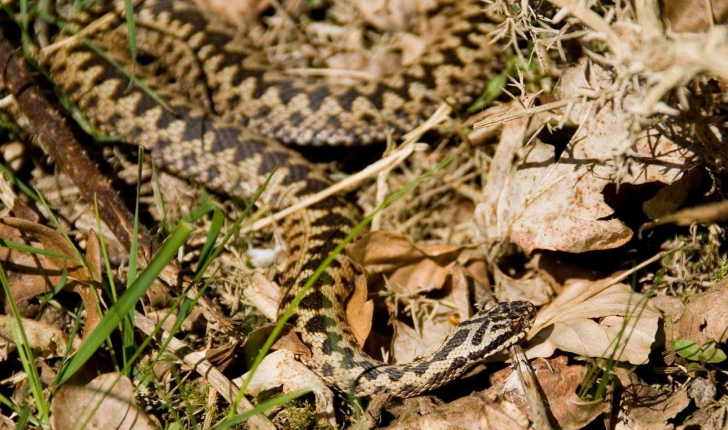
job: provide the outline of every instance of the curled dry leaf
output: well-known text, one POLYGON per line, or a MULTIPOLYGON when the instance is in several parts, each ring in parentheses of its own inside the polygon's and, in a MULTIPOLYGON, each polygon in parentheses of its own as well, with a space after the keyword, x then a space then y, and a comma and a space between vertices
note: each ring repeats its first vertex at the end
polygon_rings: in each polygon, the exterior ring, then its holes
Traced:
POLYGON ((96 297, 100 299, 104 296, 98 287, 102 281, 103 268, 104 264, 99 240, 94 230, 90 230, 88 238, 86 252, 86 260, 88 269, 89 282, 83 283, 77 283, 74 287, 74 291, 81 297, 86 313, 86 320, 83 335, 84 342, 94 330, 101 320, 102 316, 96 302, 96 297), (97 288, 96 295, 92 292, 91 288, 97 288))
POLYGON ((728 341, 728 279, 724 279, 710 289, 692 296, 684 307, 682 313, 674 324, 674 330, 666 330, 667 334, 673 333, 673 338, 668 340, 668 348, 672 346, 672 341, 679 339, 689 339, 701 346, 710 339, 722 343, 728 341))
POLYGON ((577 394, 579 386, 583 381, 588 369, 585 365, 568 365, 565 356, 548 362, 540 361, 535 362, 535 372, 540 385, 547 398, 549 409, 563 429, 575 429, 582 428, 610 408, 608 402, 604 401, 580 399, 577 394))
POLYGON ((529 428, 527 418, 517 410, 506 408, 491 400, 485 392, 477 392, 471 395, 466 396, 447 404, 433 406, 429 414, 421 414, 417 411, 409 411, 403 414, 385 429, 391 430, 408 429, 476 429, 523 430, 529 428))
POLYGON ((650 300, 641 294, 636 293, 626 284, 613 284, 609 279, 600 282, 579 281, 569 284, 555 300, 540 312, 528 337, 532 340, 526 355, 530 358, 551 356, 556 349, 590 357, 612 357, 619 361, 627 361, 632 364, 646 364, 657 331, 660 315, 650 300))
POLYGON ((157 428, 149 418, 137 406, 135 400, 134 387, 130 379, 117 373, 109 373, 97 377, 88 384, 84 386, 65 385, 59 389, 51 402, 51 417, 52 425, 55 430, 77 429, 81 428, 95 430, 117 429, 115 430, 134 429, 141 430, 157 428))
POLYGON ((355 282, 355 288, 353 293, 346 305, 346 314, 347 320, 354 334, 359 345, 363 346, 371 330, 374 308, 374 302, 371 300, 367 300, 367 296, 368 290, 365 276, 358 276, 355 282))
MULTIPOLYGON (((532 364, 541 392, 545 394, 549 410, 562 429, 581 429, 609 408, 609 403, 604 401, 582 400, 577 394, 579 386, 584 380, 588 367, 581 365, 569 365, 566 357, 561 356, 550 360, 535 360, 532 364)), ((492 386, 488 391, 497 397, 501 392, 504 401, 517 407, 525 414, 529 414, 527 403, 517 376, 517 372, 513 372, 509 369, 505 369, 491 376, 492 386)))
MULTIPOLYGON (((529 253, 536 249, 555 250, 577 253, 619 247, 631 239, 632 231, 618 219, 610 218, 614 211, 604 200, 602 192, 605 186, 614 182, 636 184, 659 181, 668 184, 674 181, 689 167, 693 154, 657 133, 643 135, 634 149, 636 153, 633 159, 648 159, 649 163, 634 162, 627 168, 619 170, 614 157, 626 150, 629 134, 625 122, 610 105, 600 106, 595 101, 574 105, 570 111, 569 120, 581 125, 566 149, 557 157, 554 147, 535 139, 527 147, 522 147, 528 127, 525 120, 514 121, 503 130, 508 139, 518 138, 517 145, 512 142, 504 145, 506 138, 502 138, 495 155, 484 194, 488 199, 476 209, 476 216, 490 240, 497 241, 509 239, 529 253)), ((583 59, 576 65, 566 70, 561 77, 557 93, 561 100, 577 100, 586 90, 594 92, 611 83, 608 73, 583 59)))
MULTIPOLYGON (((288 393, 303 389, 310 389, 314 394, 316 401, 316 412, 326 417, 332 427, 336 429, 336 425, 333 402, 334 400, 332 391, 309 369, 299 361, 295 357, 290 351, 283 349, 267 355, 263 360, 251 379, 245 394, 255 395, 267 390, 281 388, 284 393, 288 393)), ((231 381, 239 387, 247 377, 248 373, 231 381)))
POLYGON ((406 236, 402 234, 388 231, 375 231, 366 234, 358 240, 347 247, 347 253, 352 260, 361 266, 367 275, 382 273, 387 275, 391 289, 397 294, 408 295, 439 289, 445 284, 446 279, 460 254, 467 248, 449 245, 415 244, 406 236))
POLYGON ((311 358, 312 353, 308 347, 304 344, 293 330, 289 330, 286 334, 277 339, 270 349, 275 350, 286 350, 298 357, 311 358))
POLYGON ((626 387, 621 405, 624 411, 620 418, 619 427, 637 430, 672 430, 675 426, 668 421, 672 419, 689 405, 690 401, 684 388, 678 387, 673 391, 663 391, 639 381, 636 377, 632 377, 635 382, 626 387))
MULTIPOLYGON (((69 281, 76 276, 82 276, 79 264, 65 259, 33 254, 19 251, 4 247, 0 247, 0 259, 7 274, 11 292, 23 315, 33 314, 31 310, 24 312, 25 307, 22 302, 52 290, 61 280, 63 268, 66 268, 69 281)), ((56 231, 47 227, 19 218, 5 217, 0 222, 0 238, 24 244, 54 252, 73 258, 74 254, 63 237, 56 231)), ((5 313, 10 314, 9 303, 5 303, 5 313)))
MULTIPOLYGON (((44 357, 61 357, 65 355, 68 342, 68 336, 57 327, 41 322, 29 319, 22 318, 21 321, 30 346, 35 350, 39 350, 44 357)), ((0 315, 0 340, 10 343, 14 343, 13 330, 17 328, 14 317, 5 315, 0 315)), ((79 338, 74 338, 69 353, 75 352, 79 347, 81 342, 79 338)))
POLYGON ((66 288, 73 289, 82 299, 86 312, 86 323, 84 333, 84 339, 91 333, 101 319, 93 293, 90 289, 99 286, 103 269, 103 261, 98 239, 94 231, 90 231, 87 245, 86 260, 88 264, 88 271, 82 264, 78 263, 76 251, 58 231, 37 223, 19 218, 5 217, 0 224, 0 238, 11 240, 66 256, 67 259, 16 251, 0 247, 0 260, 7 263, 8 278, 13 297, 16 303, 49 291, 62 280, 64 268, 67 274, 66 288))

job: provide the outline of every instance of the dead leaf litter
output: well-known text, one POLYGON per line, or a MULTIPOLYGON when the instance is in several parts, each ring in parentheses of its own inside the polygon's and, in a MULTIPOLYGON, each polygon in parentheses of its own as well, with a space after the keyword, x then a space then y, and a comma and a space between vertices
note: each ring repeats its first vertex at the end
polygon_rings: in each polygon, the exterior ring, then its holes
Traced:
MULTIPOLYGON (((451 162, 393 203, 345 250, 360 272, 344 307, 356 342, 371 356, 389 363, 407 363, 432 353, 475 311, 496 301, 528 300, 540 308, 533 327, 521 344, 538 386, 530 391, 503 353, 429 397, 388 402, 377 424, 382 428, 525 429, 539 427, 529 407, 535 395, 548 408, 547 425, 554 428, 677 429, 720 429, 728 420, 728 339, 725 171, 728 161, 726 116, 728 80, 728 2, 583 2, 560 0, 539 3, 492 0, 483 3, 495 45, 504 49, 501 85, 466 112, 444 104, 431 119, 400 142, 339 157, 319 164, 368 214, 387 197, 447 158, 451 162)), ((235 411, 241 413, 282 394, 310 389, 310 395, 271 408, 252 425, 262 428, 331 428, 366 425, 368 410, 333 391, 299 360, 311 353, 293 331, 285 331, 251 377, 248 371, 279 315, 277 274, 288 250, 280 222, 286 214, 268 193, 208 269, 206 277, 186 297, 204 296, 181 322, 175 292, 160 280, 153 284, 127 321, 138 329, 131 338, 114 333, 72 381, 54 386, 62 368, 84 345, 135 274, 129 252, 66 174, 57 170, 15 122, 13 102, 2 98, 0 120, 9 124, 0 135, 0 259, 4 291, 0 319, 0 360, 3 364, 1 428, 17 424, 26 405, 34 426, 48 414, 52 428, 109 428, 210 427, 224 419, 243 384, 248 384, 235 411), (118 372, 130 353, 146 339, 152 341, 129 373, 118 372), (32 400, 38 382, 48 404, 45 410, 32 400), (38 378, 19 363, 30 350, 38 378)), ((292 75, 346 85, 374 80, 421 60, 429 44, 443 32, 442 0, 311 1, 243 0, 231 2, 196 0, 203 8, 223 16, 249 36, 252 47, 292 75)), ((241 205, 155 169, 148 155, 143 158, 139 202, 142 222, 156 239, 163 239, 177 222, 203 204, 217 205, 225 234, 242 212, 241 205)), ((91 151, 132 209, 139 175, 137 152, 108 144, 91 151)), ((212 214, 194 222, 189 241, 176 253, 180 285, 190 282, 201 254, 209 252, 208 231, 218 220, 212 214)))

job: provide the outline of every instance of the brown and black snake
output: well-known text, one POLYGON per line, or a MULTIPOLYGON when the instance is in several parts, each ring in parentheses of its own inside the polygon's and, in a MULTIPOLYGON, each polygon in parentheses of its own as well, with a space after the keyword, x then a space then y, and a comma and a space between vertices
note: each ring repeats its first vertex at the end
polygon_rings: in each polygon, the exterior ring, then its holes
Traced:
MULTIPOLYGON (((159 68, 156 74, 137 68, 150 92, 130 80, 130 74, 112 63, 117 63, 131 70, 123 1, 95 4, 92 13, 115 15, 112 24, 85 36, 109 57, 104 58, 79 39, 49 53, 41 61, 49 68, 52 79, 79 107, 98 132, 119 136, 150 151, 157 166, 225 195, 249 199, 273 169, 278 168, 270 192, 285 207, 330 186, 327 178, 296 152, 282 145, 352 145, 383 141, 391 131, 397 137, 424 121, 444 101, 459 107, 472 102, 498 65, 497 56, 488 41, 491 28, 478 1, 458 1, 443 5, 437 12, 446 18, 446 31, 426 52, 420 61, 393 75, 352 86, 338 86, 319 81, 293 78, 273 68, 236 30, 183 1, 147 0, 134 2, 139 52, 154 58, 159 68)), ((463 322, 435 353, 411 363, 389 365, 374 360, 360 349, 345 318, 344 304, 351 290, 354 270, 346 255, 340 254, 307 292, 289 321, 312 353, 304 362, 329 384, 364 397, 382 392, 401 397, 415 396, 441 386, 465 373, 471 366, 519 341, 531 326, 536 309, 528 302, 502 303, 463 322)), ((284 290, 278 313, 282 313, 328 254, 350 232, 360 216, 358 207, 335 195, 285 218, 284 224, 289 256, 280 280, 284 290)))

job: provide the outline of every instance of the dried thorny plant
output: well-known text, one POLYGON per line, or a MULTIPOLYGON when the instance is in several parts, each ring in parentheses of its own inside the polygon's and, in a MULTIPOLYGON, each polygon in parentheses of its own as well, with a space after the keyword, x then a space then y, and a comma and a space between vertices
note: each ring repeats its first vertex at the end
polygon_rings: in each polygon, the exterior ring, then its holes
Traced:
MULTIPOLYGON (((575 107, 589 100, 599 106, 610 105, 614 110, 614 114, 625 126, 627 134, 613 152, 614 179, 617 183, 637 157, 635 146, 645 134, 657 128, 679 128, 681 138, 689 141, 696 151, 709 154, 708 161, 718 168, 723 168, 726 150, 717 146, 725 137, 712 116, 719 106, 725 106, 725 95, 704 97, 710 90, 709 78, 728 79, 728 31, 723 27, 697 28, 702 33, 681 33, 672 30, 670 22, 662 23, 670 17, 660 16, 656 0, 603 2, 570 0, 557 0, 545 2, 490 0, 488 10, 490 14, 503 17, 494 39, 510 46, 522 64, 537 64, 537 68, 521 67, 527 80, 534 80, 534 73, 557 77, 568 61, 574 61, 567 55, 577 41, 582 55, 588 57, 593 67, 605 69, 610 79, 600 81, 598 86, 583 88, 577 96, 533 108, 534 94, 520 82, 513 81, 521 106, 534 113, 549 110, 553 124, 564 125, 575 107), (522 49, 525 41, 531 49, 522 49)), ((481 126, 494 122, 495 118, 482 121, 481 126)), ((701 14, 695 10, 684 13, 701 14)))

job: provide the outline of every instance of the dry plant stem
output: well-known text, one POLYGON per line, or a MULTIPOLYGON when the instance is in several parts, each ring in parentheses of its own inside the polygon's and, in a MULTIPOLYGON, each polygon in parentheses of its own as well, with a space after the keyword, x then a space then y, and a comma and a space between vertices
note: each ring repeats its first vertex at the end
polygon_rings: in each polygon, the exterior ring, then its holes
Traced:
POLYGON ((655 0, 635 0, 635 7, 638 24, 643 28, 645 35, 648 39, 656 38, 662 35, 664 31, 659 15, 659 6, 655 0))
POLYGON ((583 101, 583 98, 579 97, 572 98, 558 101, 526 109, 519 109, 514 113, 498 114, 485 119, 474 124, 473 128, 476 130, 496 124, 500 124, 524 117, 532 116, 540 113, 552 111, 569 105, 583 101))
POLYGON ((509 350, 510 356, 520 380, 522 383, 522 388, 531 414, 532 428, 547 430, 551 430, 552 427, 549 421, 546 407, 535 375, 522 349, 519 345, 514 345, 509 350))
MULTIPOLYGON (((161 330, 154 335, 158 342, 162 344, 170 338, 170 343, 167 347, 167 351, 180 358, 208 381, 212 387, 230 403, 234 402, 238 393, 238 387, 234 384, 206 359, 202 353, 196 352, 187 353, 192 349, 187 344, 173 337, 171 339, 168 332, 161 330)), ((135 327, 144 333, 148 336, 152 336, 155 325, 153 322, 140 313, 135 312, 135 327)), ((248 422, 253 428, 274 430, 275 428, 271 422, 260 413, 249 418, 248 422)), ((253 409, 254 406, 244 397, 242 397, 241 403, 236 406, 236 410, 240 413, 253 409)))
MULTIPOLYGON (((208 394, 206 405, 207 410, 213 410, 217 402, 218 394, 217 390, 210 390, 208 394)), ((212 420, 214 416, 210 413, 205 415, 205 419, 203 423, 202 428, 204 430, 211 428, 213 424, 212 420)))
POLYGON ((549 0, 549 2, 566 10, 583 23, 592 29, 600 33, 603 33, 613 52, 620 57, 625 53, 629 52, 625 44, 620 37, 603 18, 596 13, 592 11, 586 6, 587 2, 580 0, 549 0))
POLYGON ((415 151, 424 150, 427 145, 413 144, 405 144, 389 156, 372 164, 363 170, 336 183, 322 191, 303 200, 296 204, 276 213, 269 217, 258 221, 247 227, 242 229, 242 233, 257 231, 291 214, 323 200, 328 197, 350 188, 364 180, 377 174, 382 171, 396 166, 400 164, 405 160, 415 151))
POLYGON ((107 13, 107 14, 97 19, 73 35, 60 41, 49 45, 42 48, 40 52, 43 55, 48 55, 54 51, 70 44, 76 43, 79 38, 90 35, 112 23, 117 19, 117 15, 113 13, 107 13))

